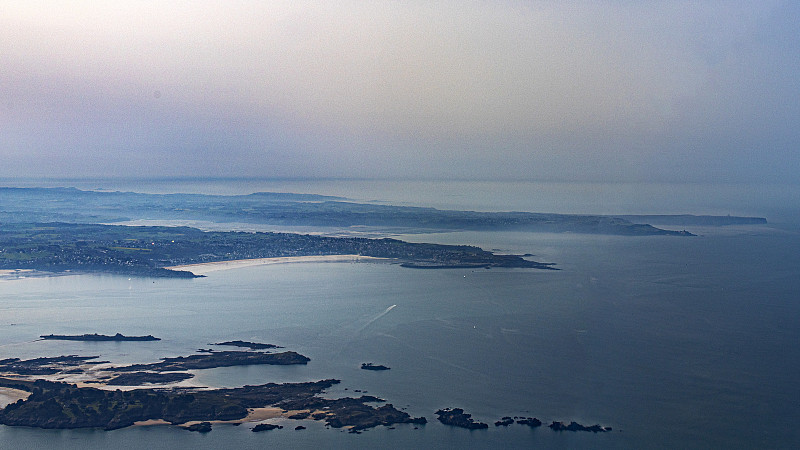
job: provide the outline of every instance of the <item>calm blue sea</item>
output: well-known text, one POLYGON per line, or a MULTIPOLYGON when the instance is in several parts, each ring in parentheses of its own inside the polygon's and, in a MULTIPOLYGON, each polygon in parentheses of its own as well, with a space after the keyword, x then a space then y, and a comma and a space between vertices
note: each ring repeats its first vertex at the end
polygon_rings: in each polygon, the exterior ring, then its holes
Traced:
POLYGON ((274 265, 213 272, 205 279, 161 280, 89 275, 0 281, 0 358, 69 354, 96 355, 114 362, 145 362, 189 353, 219 340, 242 339, 276 343, 311 357, 306 367, 239 367, 202 371, 196 379, 217 386, 338 378, 344 381, 329 395, 352 395, 354 389, 365 390, 430 421, 425 427, 376 428, 355 436, 312 423, 307 430, 293 431, 294 425, 266 433, 251 433, 248 426, 217 426, 205 436, 165 426, 131 428, 109 432, 90 430, 41 430, 0 426, 0 448, 308 448, 532 448, 796 448, 800 443, 800 383, 800 229, 797 225, 798 188, 786 187, 530 183, 476 183, 219 180, 210 182, 75 180, 54 180, 52 185, 154 192, 247 193, 257 191, 307 192, 343 196, 359 200, 460 209, 600 213, 701 213, 763 215, 777 225, 691 229, 698 237, 631 237, 510 232, 468 232, 406 235, 400 238, 423 242, 473 244, 496 251, 534 254, 537 260, 555 262, 562 271, 500 270, 414 270, 383 263, 310 263, 274 265), (613 426, 611 434, 561 433, 519 426, 472 431, 446 427, 435 421, 434 410, 460 406, 480 421, 492 422, 508 414, 613 426), (159 335, 164 340, 150 343, 36 342, 38 334, 86 332, 159 335), (358 368, 365 361, 387 364, 393 370, 373 373, 358 368))

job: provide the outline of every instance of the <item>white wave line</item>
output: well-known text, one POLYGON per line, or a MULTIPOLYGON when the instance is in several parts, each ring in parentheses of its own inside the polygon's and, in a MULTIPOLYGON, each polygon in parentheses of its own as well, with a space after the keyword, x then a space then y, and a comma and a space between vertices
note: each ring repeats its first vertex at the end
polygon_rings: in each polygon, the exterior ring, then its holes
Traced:
POLYGON ((379 319, 384 316, 397 306, 396 304, 389 306, 387 309, 380 313, 372 319, 367 322, 367 323, 357 330, 357 332, 361 332, 362 331, 368 326, 379 319))

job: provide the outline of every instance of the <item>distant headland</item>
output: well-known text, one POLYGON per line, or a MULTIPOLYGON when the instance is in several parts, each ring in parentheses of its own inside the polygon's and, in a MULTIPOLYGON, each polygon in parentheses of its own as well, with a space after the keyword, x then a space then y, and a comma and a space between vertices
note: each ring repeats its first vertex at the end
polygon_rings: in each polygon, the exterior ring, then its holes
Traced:
POLYGON ((0 187, 4 202, 0 217, 1 223, 26 222, 112 223, 141 219, 157 219, 259 224, 292 227, 362 228, 403 232, 447 230, 557 232, 639 236, 650 235, 679 236, 691 233, 658 228, 638 220, 645 216, 596 215, 523 212, 480 212, 351 202, 340 198, 317 195, 262 193, 229 196, 194 194, 150 194, 126 192, 85 191, 72 188, 20 188, 0 187))

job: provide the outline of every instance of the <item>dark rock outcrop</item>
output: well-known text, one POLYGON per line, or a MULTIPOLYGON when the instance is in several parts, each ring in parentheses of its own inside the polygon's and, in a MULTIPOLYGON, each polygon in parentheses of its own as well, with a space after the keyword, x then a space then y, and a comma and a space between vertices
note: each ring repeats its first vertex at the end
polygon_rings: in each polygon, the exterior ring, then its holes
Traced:
POLYGON ((510 417, 507 416, 502 418, 494 423, 495 426, 508 426, 514 423, 514 420, 510 417))
POLYGON ((516 424, 526 425, 530 426, 532 428, 538 427, 542 425, 542 423, 538 418, 532 417, 519 417, 521 418, 517 418, 516 424))
POLYGON ((47 340, 60 340, 83 341, 160 341, 161 339, 151 335, 143 336, 127 336, 117 333, 114 335, 104 335, 93 333, 94 334, 72 335, 57 335, 53 334, 45 335, 41 335, 40 338, 47 340))
POLYGON ((435 414, 438 416, 439 421, 444 424, 469 429, 484 429, 489 427, 486 423, 476 422, 471 418, 471 414, 467 414, 460 408, 446 408, 438 410, 435 414))
POLYGON ((202 422, 190 425, 184 428, 189 431, 193 431, 202 433, 206 433, 212 431, 212 423, 204 421, 202 422))
POLYGON ((136 386, 144 384, 166 384, 185 380, 194 377, 191 373, 173 372, 163 373, 141 372, 133 372, 129 373, 122 373, 107 381, 105 384, 117 386, 136 386))
POLYGON ((361 369, 365 370, 378 371, 390 370, 390 367, 388 367, 384 365, 376 365, 370 362, 371 363, 362 363, 361 365, 361 369))
POLYGON ((566 425, 562 422, 553 421, 548 427, 556 431, 587 431, 596 433, 599 432, 607 432, 613 429, 610 427, 604 427, 597 424, 590 426, 585 426, 573 421, 566 425))
POLYGON ((177 371, 246 365, 258 365, 262 364, 277 365, 308 364, 309 358, 293 351, 287 351, 279 353, 270 353, 243 351, 222 351, 204 354, 167 358, 162 358, 162 362, 146 364, 137 364, 110 369, 117 372, 141 371, 145 370, 161 372, 166 371, 177 371))
POLYGON ((276 429, 281 429, 284 427, 282 426, 273 424, 265 423, 261 423, 253 427, 252 430, 254 432, 268 431, 276 429))
POLYGON ((210 345, 225 346, 232 346, 239 347, 248 348, 252 350, 259 350, 281 348, 281 347, 273 344, 269 344, 237 340, 232 341, 228 341, 210 344, 210 345))

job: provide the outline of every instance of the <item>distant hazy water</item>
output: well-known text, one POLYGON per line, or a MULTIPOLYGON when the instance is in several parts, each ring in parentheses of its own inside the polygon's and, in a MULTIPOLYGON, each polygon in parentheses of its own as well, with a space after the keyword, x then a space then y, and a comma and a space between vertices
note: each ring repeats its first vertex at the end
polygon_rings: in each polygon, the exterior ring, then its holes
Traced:
POLYGON ((331 395, 352 395, 360 388, 432 421, 424 427, 376 428, 358 436, 325 429, 316 422, 303 431, 293 431, 294 425, 266 433, 251 433, 248 427, 217 427, 206 436, 166 427, 132 428, 108 432, 89 430, 46 430, 0 427, 0 448, 179 448, 350 447, 667 448, 790 448, 798 446, 800 347, 800 235, 795 231, 762 227, 694 229, 700 237, 618 237, 564 234, 504 233, 449 233, 404 236, 409 240, 472 244, 507 252, 532 253, 539 260, 557 263, 561 271, 497 270, 410 270, 395 265, 358 263, 273 265, 218 272, 197 280, 156 280, 88 275, 0 282, 0 358, 93 353, 116 362, 153 361, 162 356, 185 355, 218 340, 241 339, 276 343, 309 356, 313 361, 304 367, 237 367, 204 371, 197 380, 219 386, 337 378, 344 380, 331 395), (545 421, 570 420, 614 426, 612 434, 555 433, 544 427, 533 430, 518 425, 471 432, 436 424, 433 411, 448 406, 463 407, 478 420, 492 422, 504 415, 534 415, 545 421), (165 340, 151 343, 94 343, 33 341, 39 334, 83 332, 153 334, 165 340), (393 370, 376 373, 358 369, 362 361, 386 364, 393 370))

